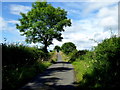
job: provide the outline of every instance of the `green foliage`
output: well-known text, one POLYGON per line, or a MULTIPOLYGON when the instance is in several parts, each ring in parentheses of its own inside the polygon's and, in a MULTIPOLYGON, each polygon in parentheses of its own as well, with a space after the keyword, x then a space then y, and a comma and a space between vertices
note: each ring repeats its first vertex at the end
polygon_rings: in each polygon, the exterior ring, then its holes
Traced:
POLYGON ((27 83, 29 81, 35 76, 47 68, 50 64, 49 62, 45 61, 44 60, 48 59, 49 57, 50 59, 50 55, 47 54, 37 48, 33 47, 23 46, 25 45, 13 44, 3 44, 1 45, 2 47, 2 76, 3 90, 9 90, 7 89, 15 90, 19 88, 23 85, 27 83), (41 61, 43 60, 43 61, 45 62, 43 62, 41 61))
POLYGON ((97 72, 98 77, 100 78, 99 83, 101 85, 103 86, 101 87, 119 87, 120 85, 120 74, 119 70, 120 66, 120 57, 119 59, 120 51, 120 37, 113 37, 109 39, 106 39, 96 47, 95 48, 95 56, 96 56, 95 58, 98 62, 94 65, 96 66, 94 72, 95 73, 97 72))
POLYGON ((61 49, 61 47, 57 45, 57 46, 54 47, 54 51, 55 49, 58 53, 61 49))
POLYGON ((76 50, 76 48, 75 44, 71 42, 66 42, 68 43, 64 43, 61 47, 62 51, 67 55, 75 50, 76 50))
POLYGON ((76 73, 76 77, 77 81, 78 82, 82 81, 84 77, 84 74, 89 73, 87 74, 91 74, 93 69, 93 63, 89 61, 81 60, 79 61, 74 61, 72 64, 74 65, 74 69, 76 73))
POLYGON ((43 51, 39 50, 38 49, 34 47, 30 47, 22 45, 16 44, 7 44, 9 45, 5 44, 2 44, 3 55, 2 59, 3 57, 3 66, 8 66, 12 64, 14 64, 14 68, 19 66, 20 67, 25 65, 26 64, 33 64, 40 56, 40 58, 44 58, 45 57, 45 53, 43 51), (6 56, 7 54, 7 58, 6 56))
POLYGON ((58 57, 57 56, 57 52, 55 51, 51 52, 50 53, 51 56, 50 61, 52 63, 56 63, 58 57))
POLYGON ((2 72, 3 76, 2 79, 3 83, 2 81, 3 85, 3 90, 8 90, 9 89, 13 90, 17 90, 17 89, 22 87, 23 86, 27 83, 37 75, 42 72, 49 66, 52 65, 48 62, 37 62, 32 65, 28 65, 23 67, 19 67, 15 69, 10 69, 12 68, 7 69, 3 69, 3 74, 2 72))
POLYGON ((61 41, 63 39, 61 32, 64 31, 63 27, 70 26, 71 26, 71 22, 70 19, 67 19, 67 12, 65 10, 58 7, 59 8, 55 8, 50 4, 49 4, 46 2, 36 2, 32 4, 32 8, 31 10, 26 13, 28 14, 20 13, 22 17, 23 18, 19 19, 20 23, 20 25, 17 24, 16 26, 19 31, 23 33, 21 34, 26 36, 26 42, 30 43, 32 42, 34 43, 39 42, 44 45, 44 51, 47 52, 47 47, 52 44, 53 39, 58 39, 56 40, 61 41))
POLYGON ((81 59, 80 57, 74 59, 76 60, 73 63, 75 70, 78 83, 79 81, 79 86, 83 88, 120 88, 120 74, 119 70, 120 66, 120 57, 119 59, 120 51, 120 37, 111 37, 111 38, 103 40, 102 42, 97 45, 99 46, 94 47, 94 50, 92 51, 87 52, 84 56, 83 54, 81 59))
POLYGON ((73 62, 74 61, 78 58, 82 59, 83 58, 83 54, 84 55, 89 51, 87 50, 78 50, 80 51, 75 50, 68 55, 72 57, 70 59, 69 62, 73 62))

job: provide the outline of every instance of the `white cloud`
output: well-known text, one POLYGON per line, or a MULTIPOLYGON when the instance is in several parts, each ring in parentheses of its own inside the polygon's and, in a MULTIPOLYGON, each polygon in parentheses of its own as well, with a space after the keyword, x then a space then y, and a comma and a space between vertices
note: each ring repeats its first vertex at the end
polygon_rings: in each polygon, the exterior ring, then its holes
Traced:
POLYGON ((118 6, 116 5, 117 6, 109 7, 111 8, 105 7, 101 8, 97 14, 98 17, 104 17, 117 15, 118 11, 118 6))
POLYGON ((111 26, 109 27, 116 25, 117 25, 117 21, 113 18, 115 17, 106 17, 104 18, 100 21, 100 25, 103 26, 108 26, 106 27, 111 26))
POLYGON ((110 35, 110 31, 105 31, 107 32, 98 32, 94 33, 94 37, 93 38, 98 42, 100 42, 106 38, 109 38, 111 34, 110 35))
MULTIPOLYGON (((0 31, 1 39, 4 38, 8 38, 6 39, 10 42, 20 42, 26 39, 25 38, 24 36, 20 36, 20 32, 16 29, 15 24, 15 23, 19 23, 15 20, 12 20, 6 21, 4 18, 0 17, 0 21, 1 27, 0 25, 1 30, 0 31)), ((2 43, 2 40, 1 41, 2 43)))
POLYGON ((12 31, 16 30, 17 32, 15 25, 17 23, 19 23, 19 21, 14 20, 10 20, 6 21, 4 18, 0 17, 0 27, 1 31, 12 31), (13 24, 15 26, 10 26, 9 24, 13 24))
POLYGON ((96 16, 97 18, 99 18, 100 20, 98 24, 99 26, 104 27, 104 29, 106 28, 106 29, 111 28, 114 29, 114 30, 117 29, 118 26, 118 5, 112 6, 112 7, 105 7, 100 9, 96 16), (106 27, 107 27, 107 28, 106 27))
POLYGON ((6 22, 14 24, 18 24, 21 23, 17 20, 10 20, 6 22))
POLYGON ((16 15, 20 15, 20 12, 25 13, 26 13, 32 8, 28 6, 18 5, 14 4, 10 6, 11 13, 16 15))
POLYGON ((89 2, 87 5, 87 6, 83 12, 84 15, 91 14, 89 13, 96 11, 94 10, 98 10, 102 8, 107 7, 114 4, 118 4, 115 2, 89 2))
MULTIPOLYGON (((101 1, 97 1, 99 0, 92 2, 91 1, 87 2, 81 2, 83 3, 79 2, 78 3, 74 2, 72 3, 68 3, 62 4, 64 5, 59 7, 61 7, 68 11, 68 15, 71 14, 69 15, 76 16, 74 15, 78 16, 74 18, 78 18, 85 17, 85 18, 91 16, 95 16, 93 15, 97 13, 94 12, 98 12, 96 11, 102 8, 109 7, 110 7, 115 4, 116 4, 117 6, 118 2, 114 2, 108 1, 109 2, 105 1, 107 2, 101 1)), ((108 11, 110 12, 109 9, 108 11)), ((104 15, 104 12, 103 13, 104 15)))
POLYGON ((0 19, 0 31, 4 30, 6 28, 7 24, 3 18, 1 16, 0 19))

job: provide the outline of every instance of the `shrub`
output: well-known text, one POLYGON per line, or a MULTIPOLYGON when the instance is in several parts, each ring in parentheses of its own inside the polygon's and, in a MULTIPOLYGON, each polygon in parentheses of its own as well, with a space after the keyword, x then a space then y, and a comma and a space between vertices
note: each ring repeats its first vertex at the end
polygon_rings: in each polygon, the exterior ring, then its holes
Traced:
POLYGON ((84 55, 89 51, 87 50, 78 50, 80 51, 75 50, 74 51, 70 53, 71 58, 70 58, 69 62, 72 62, 79 58, 81 58, 80 61, 82 59, 83 55, 84 55))
POLYGON ((120 85, 120 74, 119 70, 120 66, 120 57, 119 59, 120 51, 120 37, 113 37, 109 39, 106 39, 96 47, 95 48, 96 57, 95 58, 98 62, 94 65, 96 66, 95 69, 96 67, 95 73, 98 69, 100 72, 98 74, 101 82, 99 83, 103 86, 106 87, 110 86, 108 87, 119 87, 120 85), (98 66, 99 64, 99 68, 98 66))
POLYGON ((103 40, 103 42, 99 44, 98 43, 98 47, 97 45, 94 50, 94 54, 91 55, 93 56, 89 59, 93 59, 98 61, 95 63, 93 63, 94 67, 93 72, 90 76, 90 74, 86 74, 84 75, 84 79, 86 79, 86 83, 85 81, 84 86, 91 87, 99 87, 103 88, 118 87, 120 86, 120 74, 119 70, 120 66, 120 57, 119 59, 120 51, 120 37, 111 37, 113 38, 103 40), (95 81, 93 82, 91 84, 91 81, 95 81))
POLYGON ((48 53, 44 53, 43 51, 38 49, 39 48, 24 46, 25 45, 13 44, 2 44, 2 72, 3 90, 7 90, 10 89, 15 90, 19 88, 30 80, 36 75, 45 70, 50 64, 48 61, 47 63, 47 61, 50 56, 48 53))
POLYGON ((75 62, 73 62, 73 64, 75 68, 77 75, 77 77, 81 77, 83 79, 78 80, 79 82, 80 87, 87 88, 85 87, 90 88, 120 88, 120 70, 119 72, 120 66, 120 56, 119 58, 120 52, 120 37, 111 37, 111 38, 103 40, 102 42, 97 45, 99 46, 94 47, 93 51, 90 51, 88 52, 84 55, 82 57, 83 60, 81 61, 80 57, 76 58, 75 57, 75 62), (85 67, 83 67, 87 65, 90 68, 85 67), (91 71, 91 73, 88 72, 91 71), (77 63, 79 64, 76 64, 77 63), (83 71, 85 72, 82 72, 83 71))

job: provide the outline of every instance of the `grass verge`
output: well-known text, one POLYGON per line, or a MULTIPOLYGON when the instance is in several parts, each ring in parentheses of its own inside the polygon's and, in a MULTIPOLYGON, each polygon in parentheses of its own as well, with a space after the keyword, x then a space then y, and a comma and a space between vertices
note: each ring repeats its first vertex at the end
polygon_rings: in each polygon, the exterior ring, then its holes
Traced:
POLYGON ((83 80, 83 76, 86 74, 91 74, 93 70, 93 68, 91 67, 93 67, 91 62, 90 61, 86 61, 82 60, 80 61, 76 61, 71 64, 75 67, 74 68, 76 77, 76 81, 79 82, 81 82, 83 80))
POLYGON ((71 59, 70 58, 67 54, 66 56, 63 52, 60 52, 61 56, 62 56, 62 60, 65 60, 63 61, 67 62, 71 59))
POLYGON ((21 87, 27 83, 37 75, 41 73, 47 68, 51 65, 51 63, 47 61, 43 61, 45 62, 36 62, 35 64, 23 67, 16 68, 15 70, 13 69, 9 69, 9 71, 4 71, 3 76, 4 76, 3 79, 3 90, 14 89, 15 90, 21 87))

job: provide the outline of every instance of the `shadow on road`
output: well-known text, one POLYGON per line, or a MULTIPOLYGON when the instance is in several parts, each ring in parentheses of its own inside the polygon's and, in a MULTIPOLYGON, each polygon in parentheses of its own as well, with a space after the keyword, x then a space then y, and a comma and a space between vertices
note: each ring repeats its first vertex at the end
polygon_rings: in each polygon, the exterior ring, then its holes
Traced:
POLYGON ((74 80, 71 85, 66 85, 62 84, 62 85, 56 83, 59 81, 65 79, 63 78, 58 77, 60 76, 57 77, 53 75, 56 73, 62 73, 66 72, 64 73, 71 71, 69 70, 73 70, 73 68, 68 67, 64 67, 64 65, 68 65, 71 63, 67 62, 58 61, 57 63, 56 61, 55 65, 54 63, 55 67, 53 67, 46 69, 46 71, 36 77, 29 83, 24 87, 18 90, 76 90, 76 87, 74 85, 74 80))
POLYGON ((48 69, 49 71, 53 72, 62 71, 60 72, 65 72, 69 70, 73 70, 73 68, 60 67, 56 68, 52 68, 48 69))
POLYGON ((70 64, 70 62, 58 61, 56 62, 54 63, 56 64, 70 64))

